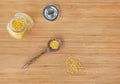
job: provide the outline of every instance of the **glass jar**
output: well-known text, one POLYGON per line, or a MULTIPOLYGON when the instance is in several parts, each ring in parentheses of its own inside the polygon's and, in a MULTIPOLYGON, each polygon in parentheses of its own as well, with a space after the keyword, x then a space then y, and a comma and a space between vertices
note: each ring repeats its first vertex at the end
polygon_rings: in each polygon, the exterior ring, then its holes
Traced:
POLYGON ((22 39, 27 32, 32 29, 34 23, 32 18, 28 15, 24 13, 16 13, 15 15, 10 21, 7 26, 7 29, 11 36, 15 38, 16 39, 22 39))

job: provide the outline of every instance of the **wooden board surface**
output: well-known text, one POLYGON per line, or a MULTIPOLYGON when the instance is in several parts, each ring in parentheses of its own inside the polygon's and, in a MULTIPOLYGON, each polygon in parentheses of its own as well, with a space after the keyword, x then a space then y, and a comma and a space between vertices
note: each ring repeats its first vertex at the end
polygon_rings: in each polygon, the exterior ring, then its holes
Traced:
POLYGON ((0 0, 0 84, 120 84, 120 0, 0 0), (6 29, 7 24, 12 17, 16 12, 24 12, 28 14, 33 18, 35 23, 34 27, 31 31, 24 39, 20 40, 16 40, 9 35, 6 29), (44 49, 49 39, 54 37, 58 37, 63 39, 63 48, 59 52, 53 53, 48 53, 43 56, 39 59, 33 64, 31 65, 29 69, 20 69, 24 63, 44 49), (45 20, 42 14, 42 9, 48 4, 55 4, 59 6, 60 10, 60 16, 57 20, 53 22, 49 22, 45 20), (84 68, 80 70, 78 74, 72 76, 67 73, 67 69, 65 64, 65 60, 69 57, 79 58, 84 68))

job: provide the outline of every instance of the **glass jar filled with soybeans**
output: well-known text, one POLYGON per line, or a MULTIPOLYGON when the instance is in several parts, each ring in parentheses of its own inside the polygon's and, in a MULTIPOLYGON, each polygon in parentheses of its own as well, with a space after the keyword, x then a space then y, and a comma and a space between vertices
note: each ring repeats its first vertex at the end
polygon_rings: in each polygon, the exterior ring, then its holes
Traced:
POLYGON ((7 29, 11 36, 15 38, 16 39, 22 39, 27 32, 32 29, 34 23, 32 18, 28 15, 24 13, 16 13, 15 15, 10 21, 7 26, 7 29))

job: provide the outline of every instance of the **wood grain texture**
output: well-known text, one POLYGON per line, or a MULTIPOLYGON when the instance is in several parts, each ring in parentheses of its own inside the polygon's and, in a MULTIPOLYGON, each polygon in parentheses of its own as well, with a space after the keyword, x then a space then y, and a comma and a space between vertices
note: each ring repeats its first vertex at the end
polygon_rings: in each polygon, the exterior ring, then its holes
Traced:
POLYGON ((120 0, 0 0, 0 84, 120 84, 120 0), (25 38, 21 40, 16 40, 9 35, 6 29, 6 26, 9 21, 16 12, 24 12, 30 15, 34 19, 35 23, 34 27, 29 34, 27 34, 25 38), (20 69, 24 63, 44 49, 49 39, 54 37, 59 37, 63 39, 63 48, 59 52, 53 53, 48 53, 43 56, 39 59, 32 65, 31 65, 29 69, 20 69), (59 6, 60 10, 60 16, 57 20, 53 22, 49 22, 45 20, 42 14, 42 9, 48 4, 55 4, 59 6), (67 57, 74 57, 79 59, 82 64, 84 68, 80 70, 79 74, 71 76, 67 72, 67 70, 65 65, 65 61, 67 57))

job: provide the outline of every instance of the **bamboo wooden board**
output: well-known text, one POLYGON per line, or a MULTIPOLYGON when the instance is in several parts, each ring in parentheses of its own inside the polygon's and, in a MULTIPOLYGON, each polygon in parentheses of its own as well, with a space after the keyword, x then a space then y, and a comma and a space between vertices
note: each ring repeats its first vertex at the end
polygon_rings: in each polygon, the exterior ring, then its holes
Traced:
POLYGON ((120 84, 120 0, 0 0, 0 84, 120 84), (21 40, 16 40, 9 35, 6 29, 7 24, 12 17, 16 12, 24 12, 28 14, 33 18, 35 23, 34 27, 29 34, 27 34, 25 38, 21 40), (55 53, 48 53, 41 57, 33 64, 27 69, 21 69, 22 65, 28 61, 31 58, 36 55, 45 48, 49 38, 59 37, 63 39, 63 46, 61 50, 55 53), (42 9, 48 4, 56 4, 60 9, 60 16, 57 20, 53 22, 49 22, 45 20, 42 14, 42 9), (79 72, 79 73, 71 76, 67 71, 66 64, 65 66, 65 61, 68 57, 72 57, 80 59, 80 61, 83 67, 79 72))

